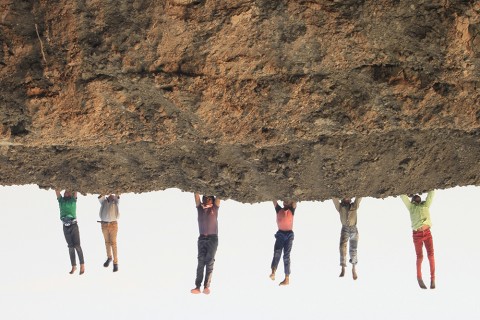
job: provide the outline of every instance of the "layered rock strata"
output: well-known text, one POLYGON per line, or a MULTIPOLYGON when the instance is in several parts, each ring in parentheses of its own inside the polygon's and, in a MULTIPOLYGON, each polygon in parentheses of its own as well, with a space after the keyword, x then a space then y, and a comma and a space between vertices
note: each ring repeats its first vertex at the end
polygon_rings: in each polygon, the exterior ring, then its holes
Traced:
POLYGON ((300 200, 324 200, 334 196, 368 196, 379 197, 464 185, 480 185, 480 1, 380 1, 165 0, 126 0, 22 1, 0 0, 0 185, 36 183, 42 187, 70 188, 84 193, 143 192, 176 187, 183 190, 214 194, 244 202, 254 202, 280 198, 294 198, 300 200))

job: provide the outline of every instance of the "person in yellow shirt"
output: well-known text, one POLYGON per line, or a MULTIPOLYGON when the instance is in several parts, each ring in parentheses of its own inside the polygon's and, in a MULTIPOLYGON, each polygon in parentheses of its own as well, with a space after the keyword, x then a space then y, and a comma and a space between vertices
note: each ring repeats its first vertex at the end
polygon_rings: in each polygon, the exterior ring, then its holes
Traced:
POLYGON ((431 278, 430 289, 435 289, 435 270, 434 249, 432 235, 430 229, 432 225, 430 217, 430 211, 429 209, 433 200, 434 194, 434 190, 428 192, 427 196, 425 201, 422 201, 420 195, 416 194, 412 196, 411 201, 407 195, 402 195, 400 196, 405 205, 410 212, 411 224, 413 232, 413 240, 417 257, 416 264, 417 278, 419 286, 423 289, 427 289, 427 288, 423 281, 422 276, 421 267, 423 259, 423 244, 425 244, 430 267, 430 274, 431 278))

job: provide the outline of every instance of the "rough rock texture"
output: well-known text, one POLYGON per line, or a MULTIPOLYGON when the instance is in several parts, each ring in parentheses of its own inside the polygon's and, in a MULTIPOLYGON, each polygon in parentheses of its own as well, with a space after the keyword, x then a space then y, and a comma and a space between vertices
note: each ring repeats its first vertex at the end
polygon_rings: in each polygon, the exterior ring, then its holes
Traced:
POLYGON ((0 185, 36 183, 43 187, 73 188, 84 193, 148 191, 174 187, 250 202, 290 197, 300 200, 322 200, 335 196, 368 196, 379 197, 460 185, 480 185, 480 1, 452 0, 362 0, 299 1, 251 0, 0 0, 0 185))

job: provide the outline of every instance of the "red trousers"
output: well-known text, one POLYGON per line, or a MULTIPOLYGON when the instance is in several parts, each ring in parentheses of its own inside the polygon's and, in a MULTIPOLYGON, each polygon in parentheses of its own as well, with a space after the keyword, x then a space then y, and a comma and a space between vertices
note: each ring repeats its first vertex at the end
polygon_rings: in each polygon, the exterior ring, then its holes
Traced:
POLYGON ((432 235, 429 228, 428 230, 422 231, 413 231, 413 242, 414 242, 417 259, 416 262, 417 278, 420 279, 422 278, 422 274, 421 267, 423 259, 423 243, 426 249, 430 267, 430 275, 432 280, 436 279, 435 278, 435 268, 434 251, 432 235))

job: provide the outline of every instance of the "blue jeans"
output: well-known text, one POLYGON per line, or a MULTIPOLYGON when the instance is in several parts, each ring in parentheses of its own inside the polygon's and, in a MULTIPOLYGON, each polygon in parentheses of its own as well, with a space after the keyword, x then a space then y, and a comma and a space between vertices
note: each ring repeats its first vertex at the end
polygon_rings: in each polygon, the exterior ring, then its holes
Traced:
POLYGON ((276 270, 278 266, 283 249, 283 255, 284 267, 285 275, 289 275, 291 273, 290 266, 290 253, 293 245, 294 235, 294 231, 283 231, 279 230, 275 235, 276 240, 274 247, 274 255, 272 261, 271 268, 276 270))
POLYGON ((356 226, 343 226, 341 230, 341 234, 339 247, 340 253, 340 265, 344 267, 346 266, 346 250, 347 242, 349 242, 349 246, 350 262, 353 265, 357 264, 358 261, 357 256, 357 248, 358 244, 359 236, 358 230, 356 226))

